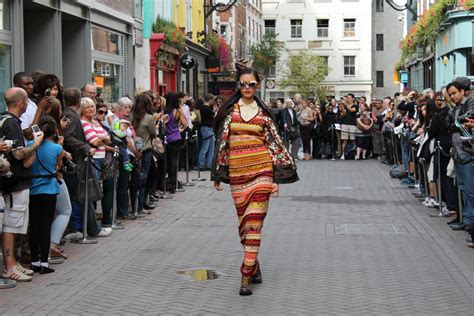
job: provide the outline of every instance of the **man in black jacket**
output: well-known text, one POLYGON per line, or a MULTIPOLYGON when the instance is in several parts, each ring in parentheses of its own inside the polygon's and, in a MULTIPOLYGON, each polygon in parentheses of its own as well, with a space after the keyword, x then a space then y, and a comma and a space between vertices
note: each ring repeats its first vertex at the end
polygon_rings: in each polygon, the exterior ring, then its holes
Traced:
MULTIPOLYGON (((64 130, 64 149, 71 153, 74 161, 80 168, 85 167, 85 160, 88 155, 92 156, 95 151, 86 141, 80 118, 77 112, 80 106, 81 98, 81 93, 79 89, 73 88, 69 88, 64 91, 64 99, 65 103, 64 116, 69 120, 69 124, 64 130)), ((84 201, 75 201, 79 180, 77 174, 65 174, 64 179, 67 185, 73 210, 72 218, 77 230, 79 229, 84 207, 84 201)), ((104 237, 109 235, 113 231, 109 228, 101 228, 97 221, 93 205, 89 202, 87 221, 87 232, 89 236, 93 236, 104 237)), ((72 228, 70 224, 70 229, 72 228)))
POLYGON ((451 99, 456 105, 450 112, 449 117, 449 121, 452 138, 452 154, 455 165, 457 182, 461 192, 463 204, 462 206, 463 218, 463 222, 458 224, 451 225, 452 229, 459 230, 471 227, 471 235, 474 234, 474 147, 471 133, 471 141, 461 138, 465 136, 462 132, 466 124, 460 121, 459 117, 470 112, 474 112, 474 99, 467 97, 467 93, 470 89, 469 84, 464 84, 460 79, 447 85, 446 89, 451 99))

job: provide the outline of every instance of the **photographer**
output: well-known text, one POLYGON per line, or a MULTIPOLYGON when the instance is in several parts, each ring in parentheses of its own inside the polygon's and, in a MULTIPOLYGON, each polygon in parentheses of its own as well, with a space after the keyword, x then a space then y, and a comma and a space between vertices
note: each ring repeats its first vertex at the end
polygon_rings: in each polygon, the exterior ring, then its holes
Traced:
POLYGON ((473 247, 472 235, 474 235, 474 149, 471 142, 461 139, 462 134, 461 130, 467 128, 459 121, 459 117, 469 112, 474 111, 474 99, 465 96, 470 89, 470 82, 468 78, 465 84, 462 79, 452 82, 447 85, 447 91, 451 99, 456 105, 449 113, 449 122, 452 140, 452 157, 454 161, 458 185, 461 192, 463 204, 462 206, 463 218, 463 222, 458 224, 452 224, 451 227, 455 230, 461 230, 469 227, 471 232, 471 240, 468 246, 473 247))
POLYGON ((8 111, 2 114, 0 121, 0 137, 12 142, 12 146, 11 151, 7 155, 12 174, 10 177, 1 177, 0 182, 2 186, 2 191, 5 202, 4 214, 2 226, 2 249, 6 270, 3 271, 2 277, 19 281, 32 281, 32 271, 24 268, 16 262, 14 254, 14 242, 15 234, 27 234, 29 211, 29 189, 31 185, 31 174, 30 169, 24 166, 24 160, 31 157, 40 145, 43 139, 43 133, 35 133, 33 145, 29 147, 25 147, 24 139, 19 118, 25 112, 28 102, 27 94, 24 89, 15 87, 8 89, 5 93, 5 99, 8 111))

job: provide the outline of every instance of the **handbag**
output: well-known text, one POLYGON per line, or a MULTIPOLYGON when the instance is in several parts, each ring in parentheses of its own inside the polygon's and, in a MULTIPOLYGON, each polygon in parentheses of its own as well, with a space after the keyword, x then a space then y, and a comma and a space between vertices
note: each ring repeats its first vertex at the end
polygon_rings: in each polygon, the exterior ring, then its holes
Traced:
POLYGON ((158 137, 157 137, 153 139, 152 144, 152 149, 154 154, 157 155, 162 155, 164 152, 164 148, 162 140, 158 137))
POLYGON ((297 139, 299 135, 298 136, 298 132, 296 128, 297 127, 290 126, 289 129, 290 135, 290 139, 293 140, 297 139))
POLYGON ((98 181, 95 177, 92 171, 93 165, 92 167, 92 163, 89 159, 79 170, 79 183, 78 188, 76 194, 76 201, 81 203, 88 202, 95 202, 101 200, 103 196, 103 192, 100 185, 98 181), (88 183, 88 201, 85 201, 86 191, 86 178, 88 183))

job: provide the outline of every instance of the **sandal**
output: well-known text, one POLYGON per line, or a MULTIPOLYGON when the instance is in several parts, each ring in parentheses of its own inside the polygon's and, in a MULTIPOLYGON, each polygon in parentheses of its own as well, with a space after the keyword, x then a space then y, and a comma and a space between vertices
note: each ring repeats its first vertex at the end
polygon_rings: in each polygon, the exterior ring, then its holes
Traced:
POLYGON ((32 277, 30 276, 28 276, 19 270, 17 266, 16 266, 10 271, 8 271, 4 270, 2 274, 2 278, 14 280, 18 282, 28 282, 32 281, 32 277))
POLYGON ((69 258, 68 257, 68 255, 64 253, 60 250, 56 248, 52 248, 51 246, 50 251, 50 256, 53 257, 59 257, 65 259, 69 258))

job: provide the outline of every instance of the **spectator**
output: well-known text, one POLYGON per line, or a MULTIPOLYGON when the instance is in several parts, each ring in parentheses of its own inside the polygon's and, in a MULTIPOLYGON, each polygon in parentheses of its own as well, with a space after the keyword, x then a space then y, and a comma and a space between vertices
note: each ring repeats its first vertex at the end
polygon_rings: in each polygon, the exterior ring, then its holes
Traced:
MULTIPOLYGON (((348 94, 345 99, 348 100, 344 103, 346 110, 346 115, 342 117, 341 124, 341 138, 342 146, 341 150, 344 152, 345 148, 348 143, 352 143, 355 139, 356 134, 358 131, 356 125, 356 117, 359 110, 359 106, 355 104, 354 94, 348 94)), ((341 158, 343 161, 345 158, 343 152, 341 158)))
POLYGON ((143 93, 138 96, 132 111, 130 118, 133 127, 136 132, 137 137, 141 138, 143 142, 143 146, 141 150, 141 171, 146 176, 140 177, 138 185, 138 208, 137 212, 140 213, 152 214, 148 210, 152 209, 156 206, 145 203, 145 196, 147 196, 149 192, 145 192, 146 178, 148 174, 152 160, 152 141, 157 136, 156 132, 152 101, 149 96, 143 93))
POLYGON ((0 137, 12 142, 12 149, 17 149, 6 154, 9 162, 12 174, 10 178, 4 177, 1 178, 2 191, 5 202, 4 214, 2 226, 2 247, 3 257, 5 261, 5 269, 2 274, 3 278, 19 281, 31 281, 33 271, 23 268, 16 260, 14 254, 14 236, 17 234, 27 234, 29 216, 29 189, 31 185, 31 170, 24 166, 25 159, 33 157, 36 150, 43 141, 44 134, 34 134, 34 143, 30 146, 25 148, 24 138, 21 128, 21 123, 19 118, 25 112, 28 102, 28 96, 26 90, 16 87, 8 89, 5 93, 5 100, 7 107, 7 112, 3 113, 1 120, 0 137))
MULTIPOLYGON (((85 134, 82 125, 78 112, 81 106, 81 97, 80 90, 75 88, 65 89, 65 106, 64 113, 65 117, 69 119, 69 124, 64 130, 64 149, 71 153, 73 161, 81 168, 85 168, 85 157, 95 155, 96 149, 90 146, 86 140, 85 134)), ((81 220, 87 220, 87 235, 92 236, 104 237, 110 235, 112 231, 110 228, 102 228, 98 225, 94 208, 91 202, 88 206, 88 213, 86 219, 82 219, 83 214, 82 210, 84 209, 85 205, 84 201, 77 201, 75 198, 79 184, 77 175, 69 175, 65 174, 64 178, 68 187, 72 206, 72 217, 74 225, 70 225, 69 230, 71 231, 82 230, 81 220)), ((71 234, 68 238, 80 238, 82 234, 71 234)))
POLYGON ((214 105, 214 98, 212 95, 208 95, 205 97, 204 104, 200 107, 201 123, 200 133, 201 139, 201 146, 199 154, 199 161, 198 161, 200 169, 205 170, 210 170, 212 165, 212 161, 214 154, 214 136, 213 123, 214 113, 212 109, 214 105))
MULTIPOLYGON (((39 77, 37 86, 38 96, 37 105, 44 98, 50 96, 59 100, 61 104, 61 108, 65 107, 64 106, 63 93, 63 87, 59 79, 56 75, 52 74, 46 74, 40 77, 39 77)), ((39 108, 42 109, 42 107, 39 108)))
POLYGON ((89 82, 81 89, 81 93, 82 97, 86 97, 91 98, 96 104, 97 92, 97 87, 95 83, 91 82, 89 82))
POLYGON ((372 149, 374 156, 379 158, 379 160, 383 160, 382 155, 384 155, 385 151, 382 132, 383 122, 385 115, 391 101, 390 97, 385 97, 382 102, 378 101, 373 102, 371 117, 373 123, 372 134, 372 149))
POLYGON ((311 160, 310 152, 311 154, 311 148, 310 144, 311 140, 311 134, 313 126, 314 120, 314 114, 312 110, 308 105, 307 100, 302 100, 300 109, 297 113, 297 117, 300 124, 300 132, 301 138, 303 145, 303 160, 311 160))
POLYGON ((38 124, 44 135, 44 140, 36 151, 36 158, 31 168, 33 176, 32 184, 30 189, 29 216, 30 228, 29 241, 31 256, 31 270, 43 274, 51 273, 55 271, 48 263, 48 259, 50 252, 51 230, 55 212, 57 200, 57 195, 60 193, 56 170, 61 162, 62 158, 66 158, 66 154, 60 145, 56 144, 54 140, 58 137, 58 130, 56 121, 50 116, 46 115, 39 120, 38 124))
POLYGON ((298 148, 298 136, 299 138, 298 125, 297 114, 294 108, 294 104, 291 99, 287 99, 285 102, 286 107, 281 111, 281 117, 282 119, 280 124, 283 124, 283 127, 279 129, 282 130, 283 138, 286 147, 289 151, 291 146, 291 154, 294 160, 297 158, 298 148))
POLYGON ((321 153, 320 153, 323 135, 323 133, 321 127, 322 123, 322 119, 321 108, 319 104, 315 104, 311 100, 310 105, 310 106, 313 110, 314 121, 313 126, 311 137, 312 137, 312 158, 315 159, 321 159, 321 153))
POLYGON ((187 121, 183 113, 179 108, 179 99, 175 92, 168 92, 166 96, 166 106, 165 113, 169 115, 165 118, 166 130, 165 134, 166 138, 166 150, 168 182, 169 190, 172 195, 176 192, 177 172, 177 164, 179 160, 179 151, 182 145, 182 141, 179 124, 185 129, 187 126, 187 121))
POLYGON ((370 132, 374 124, 374 122, 370 115, 369 108, 365 103, 361 102, 359 109, 359 112, 357 116, 356 123, 359 131, 356 137, 356 141, 357 149, 356 153, 355 160, 362 159, 367 159, 367 152, 371 146, 371 137, 370 132))
MULTIPOLYGON (((450 128, 452 137, 452 152, 456 173, 456 177, 461 194, 463 203, 462 207, 463 217, 463 222, 458 224, 452 224, 451 227, 456 230, 460 230, 469 227, 472 235, 474 230, 474 196, 474 152, 472 148, 472 142, 461 139, 463 127, 465 129, 466 124, 458 121, 460 116, 474 110, 474 99, 465 97, 469 90, 469 86, 465 85, 458 81, 454 81, 447 85, 447 91, 451 99, 456 105, 450 112, 449 117, 450 128)), ((473 242, 471 241, 471 247, 473 242)))

